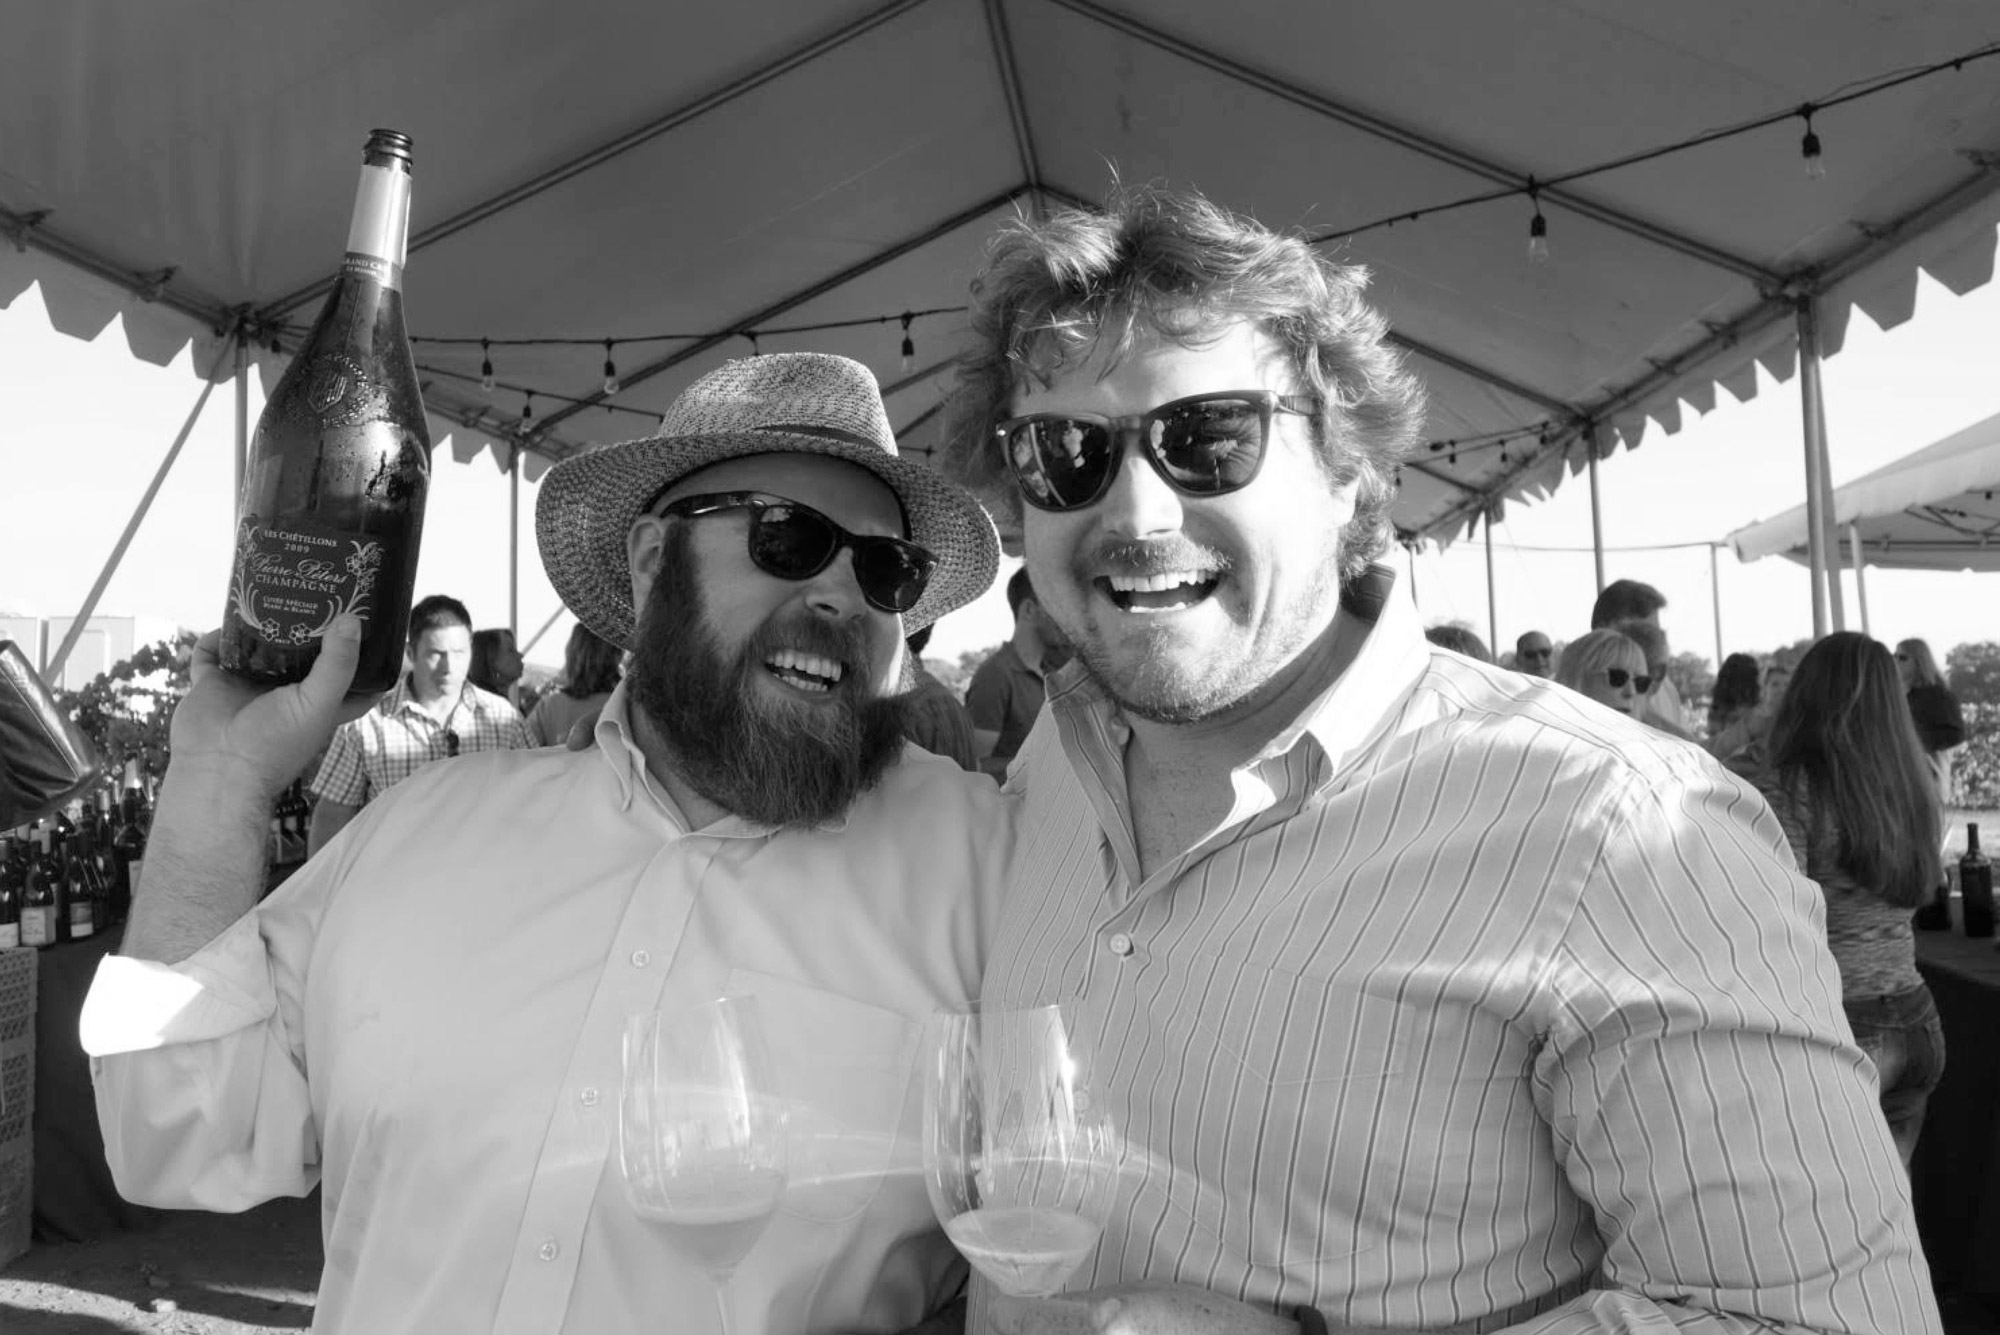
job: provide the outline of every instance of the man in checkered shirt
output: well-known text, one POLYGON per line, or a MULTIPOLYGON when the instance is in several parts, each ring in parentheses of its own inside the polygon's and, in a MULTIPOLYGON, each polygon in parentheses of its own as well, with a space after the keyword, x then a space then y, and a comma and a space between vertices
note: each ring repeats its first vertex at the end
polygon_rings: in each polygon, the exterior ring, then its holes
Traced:
POLYGON ((471 649, 471 617, 462 602, 445 595, 433 595, 418 602, 411 611, 409 637, 411 669, 369 713, 339 727, 311 786, 316 795, 308 851, 316 855, 368 802, 430 762, 476 751, 531 747, 519 713, 507 699, 473 685, 467 678, 471 649))

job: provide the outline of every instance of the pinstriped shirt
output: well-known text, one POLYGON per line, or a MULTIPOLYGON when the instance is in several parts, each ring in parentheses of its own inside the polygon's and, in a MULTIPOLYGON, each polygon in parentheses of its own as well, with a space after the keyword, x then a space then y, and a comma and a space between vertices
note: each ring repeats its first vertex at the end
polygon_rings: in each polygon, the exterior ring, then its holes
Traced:
MULTIPOLYGON (((1779 825, 1755 791, 1689 746, 1563 690, 1429 647, 1401 593, 1391 596, 1352 666, 1258 759, 1234 773, 1235 809, 1200 845, 1141 878, 1123 773, 1126 725, 1093 684, 1062 675, 1007 784, 1026 799, 1025 825, 982 995, 987 1006, 1061 1002, 1088 1048, 1128 1150, 1119 1196, 1099 1248, 1067 1285, 1076 1290, 1143 1278, 1174 1279, 1282 1312, 1302 1303, 1356 1325, 1546 1332, 1653 1329, 1744 1331, 1775 1322, 1831 1332, 1938 1331, 1904 1180, 1877 1104, 1872 1069, 1850 1039, 1816 888, 1796 872, 1779 825)), ((972 1328, 985 1328, 983 1281, 972 1328)))

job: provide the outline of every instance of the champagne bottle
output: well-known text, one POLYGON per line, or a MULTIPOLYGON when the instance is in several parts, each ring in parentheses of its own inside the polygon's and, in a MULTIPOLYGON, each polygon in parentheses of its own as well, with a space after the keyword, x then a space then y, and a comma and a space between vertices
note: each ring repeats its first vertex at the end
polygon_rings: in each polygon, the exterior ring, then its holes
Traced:
POLYGON ((91 864, 91 853, 87 846, 84 832, 80 830, 65 841, 63 874, 66 939, 81 940, 94 935, 97 918, 95 880, 91 864))
POLYGON ((351 691, 380 693, 399 677, 429 477, 431 445, 401 306, 411 179, 410 139, 395 131, 375 130, 367 142, 345 260, 312 331, 265 405, 251 446, 238 510, 236 550, 221 636, 220 661, 230 672, 270 685, 301 680, 317 656, 320 638, 336 614, 352 611, 365 623, 359 663, 351 691))
POLYGON ((1981 851, 1977 823, 1969 823, 1967 850, 1960 862, 1960 881, 1964 932, 1967 937, 1992 937, 1995 933, 1995 908, 1991 864, 1981 851))

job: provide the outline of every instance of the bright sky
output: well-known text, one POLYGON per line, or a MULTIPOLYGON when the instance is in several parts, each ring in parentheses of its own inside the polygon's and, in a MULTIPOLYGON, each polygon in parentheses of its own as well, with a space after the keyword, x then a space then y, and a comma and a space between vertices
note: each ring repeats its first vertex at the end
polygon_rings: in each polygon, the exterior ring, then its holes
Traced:
MULTIPOLYGON (((79 609, 200 391, 186 356, 164 369, 131 357, 117 322, 88 345, 52 331, 33 287, 0 314, 0 613, 67 617, 79 609)), ((1825 364, 1829 440, 1837 486, 2000 410, 2000 283, 1958 299, 1922 276, 1916 317, 1886 335, 1856 311, 1842 352, 1825 364)), ((1599 467, 1605 539, 1610 548, 1705 542, 1800 503, 1804 483, 1798 379, 1782 383, 1763 378, 1756 399, 1739 404, 1720 391, 1716 410, 1669 437, 1652 428, 1638 452, 1618 453, 1599 467)), ((234 390, 218 387, 97 607, 98 613, 140 616, 147 639, 182 625, 206 629, 220 622, 232 530, 234 390)), ((1540 504, 1512 504, 1495 534, 1500 648, 1531 627, 1565 640, 1585 630, 1593 596, 1589 487, 1581 474, 1540 504), (1578 547, 1576 555, 1523 551, 1520 547, 1578 547)), ((508 621, 509 482, 488 454, 462 466, 441 449, 434 468, 417 593, 450 592, 467 602, 480 626, 508 621)), ((1940 654, 1961 640, 2000 639, 2000 590, 1969 573, 1869 571, 1870 630, 1881 639, 1923 636, 1940 654)), ((1744 566, 1726 551, 1720 557, 1723 651, 1764 650, 1811 634, 1808 582, 1803 568, 1775 557, 1744 566)), ((1610 552, 1606 576, 1647 580, 1670 598, 1663 620, 1676 648, 1716 655, 1707 551, 1610 552)), ((1414 563, 1418 602, 1426 623, 1462 619, 1489 636, 1484 545, 1476 540, 1424 552, 1414 563)), ((927 653, 944 660, 1000 642, 1011 625, 998 584, 984 599, 941 623, 927 653)), ((522 483, 519 621, 524 642, 560 611, 533 550, 533 485, 522 483)), ((570 621, 564 612, 529 654, 530 661, 556 667, 570 621)), ((1851 574, 1846 583, 1850 627, 1858 624, 1851 574)), ((251 419, 261 409, 261 387, 252 376, 251 419)))

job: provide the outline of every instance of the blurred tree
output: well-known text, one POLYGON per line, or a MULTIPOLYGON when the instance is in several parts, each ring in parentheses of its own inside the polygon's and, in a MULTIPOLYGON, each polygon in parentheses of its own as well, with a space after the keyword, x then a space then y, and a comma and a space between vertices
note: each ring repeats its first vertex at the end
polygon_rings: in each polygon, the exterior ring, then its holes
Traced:
POLYGON ((1950 690, 1963 703, 2000 705, 2000 642, 1983 641, 1958 644, 1947 652, 1945 665, 1946 681, 1950 690))
POLYGON ((157 776, 165 771, 168 755, 168 730, 174 705, 188 688, 191 651, 197 636, 184 630, 171 639, 144 646, 76 691, 55 690, 56 699, 98 748, 108 773, 117 774, 129 759, 138 758, 146 771, 157 776))
POLYGON ((1713 667, 1708 659, 1691 651, 1671 655, 1668 661, 1667 675, 1674 685, 1684 703, 1693 708, 1697 701, 1705 703, 1713 691, 1715 680, 1713 667))

